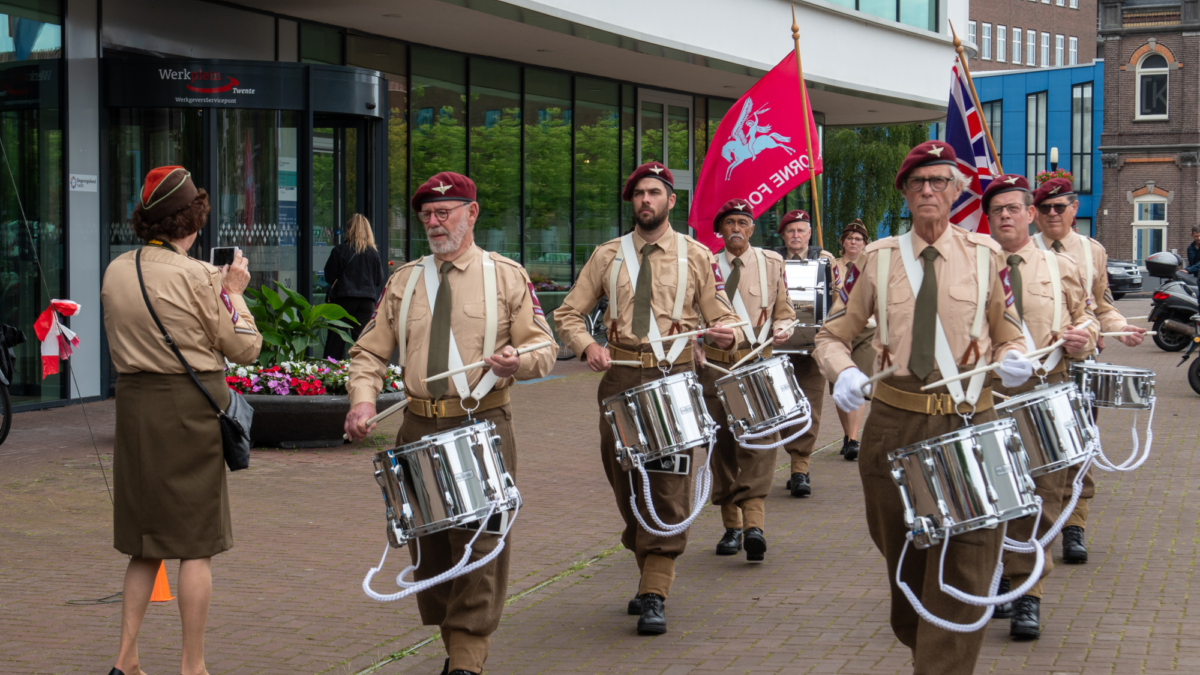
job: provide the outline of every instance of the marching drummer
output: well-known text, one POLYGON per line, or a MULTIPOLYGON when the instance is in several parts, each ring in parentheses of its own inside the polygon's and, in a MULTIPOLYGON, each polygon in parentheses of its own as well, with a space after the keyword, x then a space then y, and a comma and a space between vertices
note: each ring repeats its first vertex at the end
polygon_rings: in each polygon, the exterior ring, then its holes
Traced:
MULTIPOLYGON (((951 147, 942 141, 927 141, 910 150, 896 177, 895 188, 902 190, 913 219, 911 232, 875 242, 863 252, 861 276, 852 284, 846 306, 833 312, 816 337, 816 358, 828 380, 835 381, 834 402, 845 412, 861 407, 868 378, 852 361, 851 343, 875 313, 879 326, 874 342, 880 371, 891 364, 899 369, 887 380, 876 383, 859 460, 869 532, 887 561, 893 633, 913 651, 915 673, 972 673, 983 643, 983 631, 961 634, 922 620, 896 584, 897 567, 908 535, 901 495, 892 476, 887 453, 959 429, 967 418, 973 424, 997 420, 990 389, 982 388, 982 379, 950 383, 922 393, 921 385, 951 376, 979 361, 1002 363, 998 372, 1005 385, 1018 386, 1032 374, 1032 364, 1024 357, 1025 343, 1010 293, 998 272, 1006 267, 999 248, 990 238, 951 226, 950 209, 966 184, 951 147)), ((945 582, 973 595, 986 595, 1002 543, 1003 529, 981 529, 952 537, 945 559, 945 582)), ((902 577, 923 605, 935 615, 957 623, 978 621, 983 610, 957 601, 939 590, 939 547, 925 550, 908 546, 902 577)))
MULTIPOLYGON (((749 242, 755 228, 751 205, 747 200, 733 199, 723 205, 714 219, 714 229, 724 240, 725 248, 717 254, 718 265, 725 282, 725 291, 740 319, 750 325, 744 331, 746 339, 732 353, 710 344, 711 337, 697 342, 700 363, 712 362, 727 371, 763 341, 769 340, 775 345, 783 344, 791 334, 790 324, 796 315, 788 297, 782 257, 775 252, 751 246, 749 242)), ((726 415, 714 383, 726 374, 711 367, 702 367, 699 377, 704 387, 705 402, 709 412, 720 426, 714 448, 712 502, 720 507, 725 532, 716 547, 716 555, 736 555, 744 546, 748 562, 762 562, 767 548, 765 536, 765 499, 769 492, 774 472, 775 450, 745 449, 735 439, 726 422, 726 415)), ((770 358, 772 346, 762 351, 762 358, 770 358)), ((767 437, 764 444, 779 440, 767 437)))
MULTIPOLYGON (((693 370, 693 350, 690 341, 649 342, 651 337, 696 330, 703 320, 712 346, 730 351, 744 339, 741 330, 725 326, 739 322, 726 296, 712 252, 691 238, 673 231, 667 217, 676 200, 672 173, 658 161, 639 166, 628 178, 623 193, 624 200, 633 202, 635 227, 631 233, 597 247, 554 317, 564 344, 586 361, 593 371, 605 373, 598 390, 599 401, 629 389, 674 374, 693 370), (609 299, 606 321, 609 325, 607 349, 593 341, 583 317, 606 295, 609 299), (612 361, 637 362, 639 366, 613 365, 612 361), (681 267, 686 270, 687 280, 678 279, 681 267)), ((634 553, 641 573, 638 595, 628 605, 629 614, 639 615, 639 634, 664 634, 667 629, 663 603, 669 595, 675 575, 675 559, 685 551, 687 532, 663 538, 641 530, 630 505, 631 481, 618 462, 614 433, 600 410, 601 458, 625 525, 621 542, 634 553)), ((649 471, 650 490, 657 514, 665 522, 680 523, 689 514, 689 476, 667 471, 649 471)), ((644 520, 649 517, 642 505, 638 506, 644 520)))
MULTIPOLYGON (((835 259, 832 268, 832 283, 835 295, 832 307, 836 308, 838 302, 847 303, 849 289, 861 272, 857 264, 869 240, 868 233, 861 219, 855 219, 844 227, 839 239, 843 255, 835 259)), ((836 408, 845 435, 840 453, 847 461, 856 461, 860 448, 859 435, 865 413, 865 404, 857 410, 849 413, 836 408)), ((869 376, 873 374, 873 364, 876 356, 872 344, 876 329, 876 322, 872 316, 866 328, 855 337, 852 343, 852 357, 857 367, 869 376)), ((832 383, 829 388, 832 394, 832 383)))
MULTIPOLYGON (((1028 346, 1032 349, 1046 347, 1060 339, 1066 341, 1061 349, 1042 358, 1039 363, 1047 383, 1056 384, 1068 380, 1067 359, 1081 360, 1093 351, 1099 335, 1099 327, 1082 283, 1079 269, 1068 255, 1039 249, 1028 232, 1034 214, 1033 197, 1025 177, 1009 174, 995 178, 982 196, 983 207, 989 219, 993 239, 1003 248, 1007 269, 1002 271, 1012 289, 1017 314, 1022 320, 1028 346), (1093 321, 1085 328, 1075 328, 1089 318, 1093 321)), ((1071 488, 1067 471, 1059 470, 1035 477, 1036 493, 1043 499, 1041 519, 1025 518, 1008 523, 1008 537, 1021 542, 1029 541, 1036 529, 1040 537, 1052 528, 1070 498, 1071 488)), ((1037 639, 1040 635, 1040 604, 1044 579, 1054 568, 1052 556, 1047 555, 1040 580, 1015 603, 998 606, 994 618, 1010 618, 1010 636, 1016 639, 1037 639)), ((1006 551, 1003 555, 1005 575, 998 592, 1003 594, 1026 583, 1034 568, 1034 556, 1006 551)), ((1039 380, 1032 379, 1019 386, 1010 388, 994 381, 993 386, 998 393, 1010 396, 1031 391, 1039 380)))
MULTIPOLYGON (((1114 300, 1107 282, 1107 254, 1103 246, 1096 240, 1072 231, 1079 203, 1070 179, 1056 178, 1048 181, 1038 188, 1034 196, 1036 226, 1040 233, 1033 238, 1038 248, 1054 250, 1070 256, 1080 269, 1102 332, 1128 332, 1133 334, 1118 338, 1125 346, 1138 346, 1142 341, 1146 328, 1129 325, 1114 305, 1114 300)), ((1095 492, 1095 485, 1090 469, 1084 480, 1083 493, 1063 530, 1063 562, 1069 564, 1085 564, 1088 559, 1085 532, 1090 502, 1095 492)), ((1071 467, 1068 480, 1073 480, 1079 467, 1071 467)), ((1098 346, 1103 349, 1103 337, 1098 346)))
MULTIPOLYGON (((554 340, 528 276, 522 266, 497 253, 485 252, 474 244, 473 229, 479 214, 475 184, 467 176, 442 171, 418 188, 410 201, 425 229, 432 254, 402 266, 388 281, 374 315, 349 353, 352 360, 347 388, 352 407, 345 420, 345 432, 358 440, 376 428, 366 422, 376 414, 375 406, 391 356, 398 346, 408 404, 396 443, 401 446, 461 425, 469 411, 475 419, 491 421, 502 441, 502 455, 508 471, 516 477, 517 447, 511 419, 510 388, 514 381, 546 377, 555 362, 555 349, 542 349, 518 355, 516 349, 554 340), (426 383, 426 378, 481 359, 488 367, 426 383)), ((423 624, 438 625, 449 657, 443 672, 453 675, 482 672, 492 635, 499 623, 507 594, 511 539, 493 563, 416 595, 423 624)), ((475 530, 452 529, 420 537, 420 564, 413 576, 420 582, 447 570, 460 560, 475 530)), ((500 538, 489 529, 473 545, 472 561, 492 552, 500 538)), ((409 546, 415 565, 418 552, 409 546)))
MULTIPOLYGON (((815 448, 817 437, 819 433, 826 385, 819 368, 812 355, 788 354, 798 384, 811 404, 811 427, 799 438, 786 444, 785 447, 791 458, 791 473, 786 485, 793 497, 809 497, 812 492, 810 476, 810 458, 815 448)), ((810 245, 812 229, 809 215, 803 210, 794 210, 785 214, 781 220, 778 230, 786 245, 774 249, 787 260, 808 260, 827 259, 832 267, 834 255, 815 244, 810 245)))

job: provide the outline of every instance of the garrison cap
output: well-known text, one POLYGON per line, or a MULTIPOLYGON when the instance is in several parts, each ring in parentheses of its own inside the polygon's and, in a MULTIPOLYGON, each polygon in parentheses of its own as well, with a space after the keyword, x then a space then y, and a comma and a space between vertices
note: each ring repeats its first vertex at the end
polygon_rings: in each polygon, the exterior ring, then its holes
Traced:
POLYGON ((136 209, 140 211, 143 220, 150 223, 158 222, 183 210, 189 206, 199 193, 186 169, 180 166, 166 166, 153 169, 148 174, 136 209))
POLYGON ((753 221, 754 216, 752 207, 748 201, 736 198, 728 201, 723 205, 714 218, 713 225, 714 232, 719 232, 720 224, 727 215, 744 215, 748 217, 753 221))
POLYGON ((1034 198, 1034 204, 1039 205, 1045 200, 1064 196, 1075 195, 1071 181, 1065 178, 1060 177, 1046 181, 1042 186, 1037 189, 1034 198))
POLYGON ((861 235, 865 242, 869 242, 870 238, 864 224, 861 220, 856 218, 850 223, 844 227, 839 238, 840 243, 845 241, 845 240, 850 234, 857 233, 861 235))
POLYGON ((993 179, 989 185, 984 191, 982 197, 982 203, 985 213, 989 209, 991 200, 994 196, 1009 192, 1018 191, 1027 193, 1031 193, 1028 181, 1024 176, 1013 174, 1004 174, 993 179))
POLYGON ((673 175, 667 167, 661 163, 652 161, 637 167, 629 177, 625 185, 622 196, 624 201, 632 201, 633 191, 638 182, 643 178, 648 177, 656 178, 664 182, 672 191, 674 190, 673 175))
POLYGON ((477 190, 474 182, 466 176, 453 172, 440 172, 430 178, 416 190, 411 200, 411 204, 414 211, 419 211, 424 203, 439 201, 453 201, 472 202, 476 201, 477 190))
POLYGON ((894 185, 896 189, 903 190, 904 183, 909 174, 918 167, 932 165, 949 165, 953 166, 957 164, 956 155, 952 147, 943 141, 931 140, 915 146, 906 156, 897 174, 894 185))

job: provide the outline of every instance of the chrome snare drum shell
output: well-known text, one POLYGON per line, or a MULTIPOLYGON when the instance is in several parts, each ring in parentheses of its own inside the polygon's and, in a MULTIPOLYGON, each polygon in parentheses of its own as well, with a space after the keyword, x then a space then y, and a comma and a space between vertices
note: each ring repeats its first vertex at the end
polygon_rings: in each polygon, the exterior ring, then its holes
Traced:
POLYGON ((785 421, 808 414, 809 403, 796 381, 790 359, 784 356, 777 356, 742 368, 717 380, 715 386, 726 413, 729 427, 736 436, 759 432, 777 426, 785 421))
POLYGON ((789 299, 800 323, 795 329, 787 342, 773 349, 774 354, 810 354, 815 345, 815 336, 824 322, 832 302, 832 287, 830 283, 829 259, 819 258, 815 260, 786 260, 784 269, 789 299))
POLYGON ((624 470, 628 471, 641 464, 707 444, 715 437, 716 427, 703 401, 702 388, 694 373, 689 371, 680 373, 649 382, 609 397, 602 402, 605 417, 613 428, 619 462, 624 470))
POLYGON ((1014 419, 1030 464, 1030 476, 1036 477, 1080 464, 1096 453, 1098 446, 1098 432, 1090 420, 1082 393, 1073 381, 1054 385, 1039 387, 1026 393, 1014 396, 996 406, 997 414, 1014 419))
POLYGON ((1090 403, 1097 407, 1142 410, 1150 408, 1155 397, 1155 371, 1113 364, 1086 361, 1070 363, 1071 376, 1090 403))
POLYGON ((919 548, 927 548, 939 543, 949 536, 997 526, 1001 522, 1033 514, 1037 511, 1033 480, 1028 476, 1027 461, 1013 420, 1003 419, 957 430, 930 440, 911 445, 889 454, 893 477, 901 493, 905 522, 912 532, 914 544, 919 548))
POLYGON ((375 477, 382 490, 388 524, 388 539, 393 546, 403 546, 411 539, 452 528, 472 525, 485 517, 495 504, 496 512, 511 511, 521 503, 514 481, 506 469, 500 449, 500 439, 492 422, 484 420, 426 437, 401 447, 374 453, 375 477))

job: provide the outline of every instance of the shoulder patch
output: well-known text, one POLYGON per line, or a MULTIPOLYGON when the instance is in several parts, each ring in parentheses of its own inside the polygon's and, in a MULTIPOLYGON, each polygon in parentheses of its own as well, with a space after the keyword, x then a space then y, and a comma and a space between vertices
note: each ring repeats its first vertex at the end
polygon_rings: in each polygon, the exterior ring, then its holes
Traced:
POLYGON ((714 274, 716 290, 719 291, 724 291, 725 287, 724 280, 717 262, 712 262, 711 265, 714 274))
POLYGON ((846 271, 845 279, 842 285, 839 289, 839 294, 843 304, 847 304, 849 295, 860 276, 860 272, 854 263, 848 263, 846 271))
POLYGON ((532 302, 535 315, 544 317, 545 315, 540 303, 540 301, 536 293, 536 291, 532 282, 527 282, 528 289, 532 302))
POLYGON ((222 301, 227 310, 231 314, 232 322, 236 326, 240 318, 239 314, 233 306, 230 298, 227 292, 222 288, 220 295, 222 301))
POLYGON ((1008 267, 1001 267, 998 274, 1001 281, 1005 294, 1005 303, 1006 307, 1011 307, 1015 301, 1009 275, 1009 271, 1008 267))

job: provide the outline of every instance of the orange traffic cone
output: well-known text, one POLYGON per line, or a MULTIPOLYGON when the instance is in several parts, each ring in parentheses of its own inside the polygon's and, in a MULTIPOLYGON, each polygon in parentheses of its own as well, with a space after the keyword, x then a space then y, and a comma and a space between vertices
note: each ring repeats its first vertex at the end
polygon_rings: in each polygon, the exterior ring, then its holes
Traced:
POLYGON ((175 599, 170 593, 169 582, 166 574, 165 563, 160 561, 160 567, 155 582, 150 600, 152 602, 167 602, 175 599))

